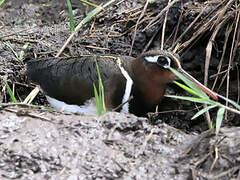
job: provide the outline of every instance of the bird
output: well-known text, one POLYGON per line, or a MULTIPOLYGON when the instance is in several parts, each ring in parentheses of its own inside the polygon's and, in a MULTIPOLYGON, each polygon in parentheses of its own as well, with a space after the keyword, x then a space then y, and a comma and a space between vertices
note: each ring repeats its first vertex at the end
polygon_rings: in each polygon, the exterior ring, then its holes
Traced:
POLYGON ((136 58, 129 56, 105 55, 83 55, 75 57, 60 58, 62 57, 42 58, 27 61, 26 75, 34 82, 39 84, 51 106, 60 111, 61 110, 77 113, 82 113, 88 115, 97 115, 97 110, 94 98, 94 91, 93 84, 99 84, 96 62, 99 67, 102 82, 104 89, 104 99, 107 110, 110 111, 118 107, 117 111, 124 113, 131 113, 137 116, 145 116, 149 112, 155 112, 156 106, 160 104, 164 96, 168 84, 177 78, 169 69, 169 67, 176 69, 195 84, 208 94, 215 99, 215 94, 209 89, 201 84, 185 71, 181 68, 180 59, 178 55, 169 51, 163 50, 152 50, 141 54, 136 58))

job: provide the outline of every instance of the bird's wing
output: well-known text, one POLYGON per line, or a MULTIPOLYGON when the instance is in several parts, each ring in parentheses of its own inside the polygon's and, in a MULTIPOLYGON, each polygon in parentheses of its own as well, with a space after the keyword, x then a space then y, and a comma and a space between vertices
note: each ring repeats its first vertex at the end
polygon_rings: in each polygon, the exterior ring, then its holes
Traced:
MULTIPOLYGON (((81 105, 87 100, 93 96, 93 83, 98 84, 98 78, 96 64, 97 59, 101 75, 102 81, 107 83, 109 86, 109 79, 112 79, 115 75, 119 80, 122 75, 116 61, 116 57, 110 56, 101 56, 85 55, 80 57, 62 58, 56 58, 32 60, 27 62, 27 71, 26 73, 29 78, 40 85, 43 90, 50 96, 70 104, 77 104, 81 105)), ((127 57, 123 57, 122 64, 127 67, 128 62, 127 57)), ((130 60, 133 59, 129 56, 130 60)), ((105 90, 108 91, 109 87, 105 90)))

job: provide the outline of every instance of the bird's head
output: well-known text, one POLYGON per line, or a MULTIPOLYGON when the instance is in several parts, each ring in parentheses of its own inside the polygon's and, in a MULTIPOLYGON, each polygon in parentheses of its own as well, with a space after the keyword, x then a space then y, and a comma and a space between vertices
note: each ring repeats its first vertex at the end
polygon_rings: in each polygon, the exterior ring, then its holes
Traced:
POLYGON ((217 100, 217 94, 212 91, 198 81, 185 71, 181 68, 180 58, 177 54, 163 50, 152 50, 154 51, 149 51, 145 53, 144 53, 137 58, 134 64, 134 68, 133 69, 135 76, 139 76, 136 78, 141 80, 139 81, 144 84, 152 84, 152 86, 164 86, 168 83, 174 81, 172 80, 178 79, 175 74, 170 71, 169 67, 173 68, 175 69, 185 77, 191 81, 203 91, 211 97, 216 100, 217 100), (144 83, 144 82, 148 82, 149 83, 144 83))

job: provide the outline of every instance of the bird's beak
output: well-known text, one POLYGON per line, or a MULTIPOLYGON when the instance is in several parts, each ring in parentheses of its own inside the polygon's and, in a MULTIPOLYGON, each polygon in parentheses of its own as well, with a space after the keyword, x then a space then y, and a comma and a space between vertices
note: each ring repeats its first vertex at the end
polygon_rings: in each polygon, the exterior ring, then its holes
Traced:
POLYGON ((198 81, 184 70, 182 68, 178 68, 178 72, 180 73, 185 77, 192 82, 199 88, 213 99, 217 101, 218 99, 218 94, 214 92, 210 89, 205 86, 198 81))

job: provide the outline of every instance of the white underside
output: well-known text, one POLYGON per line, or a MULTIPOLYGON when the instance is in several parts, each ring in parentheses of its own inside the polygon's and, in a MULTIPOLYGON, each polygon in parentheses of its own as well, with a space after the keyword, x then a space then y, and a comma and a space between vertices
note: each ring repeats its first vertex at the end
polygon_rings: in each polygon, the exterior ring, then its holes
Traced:
POLYGON ((58 100, 46 95, 46 97, 50 105, 58 111, 63 111, 75 113, 79 113, 87 115, 92 115, 97 116, 98 114, 97 109, 95 105, 95 102, 93 98, 85 102, 85 104, 81 106, 75 105, 71 105, 64 103, 66 102, 60 101, 58 100))

